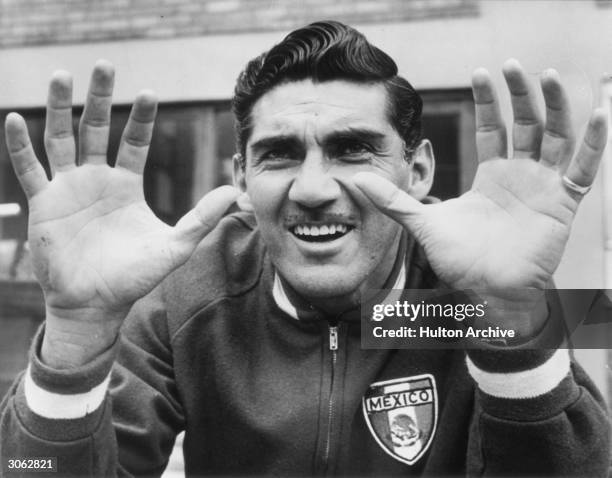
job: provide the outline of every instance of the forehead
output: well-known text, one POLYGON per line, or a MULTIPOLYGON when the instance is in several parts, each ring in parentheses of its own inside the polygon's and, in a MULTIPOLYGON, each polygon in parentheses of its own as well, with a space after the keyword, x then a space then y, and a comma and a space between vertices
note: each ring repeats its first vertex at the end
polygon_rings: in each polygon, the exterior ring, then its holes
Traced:
POLYGON ((390 133, 394 131, 388 120, 387 109, 387 93, 383 85, 358 83, 342 80, 337 80, 315 83, 310 79, 286 83, 277 86, 262 96, 255 104, 252 110, 252 132, 248 144, 271 134, 296 135, 301 136, 310 132, 316 136, 320 136, 349 128, 361 128, 376 129, 383 133, 390 133))

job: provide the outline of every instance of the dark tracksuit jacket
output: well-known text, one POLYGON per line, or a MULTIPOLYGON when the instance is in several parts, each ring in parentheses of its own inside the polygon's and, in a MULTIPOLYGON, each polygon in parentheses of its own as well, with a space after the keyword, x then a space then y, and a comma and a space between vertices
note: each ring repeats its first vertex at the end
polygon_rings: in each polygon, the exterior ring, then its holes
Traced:
MULTIPOLYGON (((352 310, 339 317, 327 317, 289 300, 271 264, 252 217, 240 213, 224 219, 185 265, 169 276, 159 288, 135 305, 123 328, 120 342, 92 363, 70 372, 51 370, 37 359, 42 333, 35 339, 29 369, 17 379, 1 406, 0 451, 4 475, 14 476, 6 467, 10 458, 57 457, 58 474, 105 476, 162 474, 177 433, 185 429, 184 450, 186 475, 257 475, 302 476, 335 474, 365 476, 536 476, 607 476, 610 450, 609 423, 602 398, 581 368, 569 359, 567 351, 490 350, 466 353, 460 350, 362 350, 358 314, 352 310), (74 400, 68 412, 54 409, 61 400, 74 400)), ((405 267, 405 288, 433 288, 438 283, 418 247, 408 240, 405 267)), ((397 263, 389 288, 402 265, 397 263)))

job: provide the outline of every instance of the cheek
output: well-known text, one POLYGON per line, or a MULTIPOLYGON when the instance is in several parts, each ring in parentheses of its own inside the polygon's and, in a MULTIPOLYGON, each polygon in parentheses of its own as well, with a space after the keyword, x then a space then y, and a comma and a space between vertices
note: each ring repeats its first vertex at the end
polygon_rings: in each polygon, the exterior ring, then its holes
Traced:
POLYGON ((385 160, 379 158, 368 164, 356 165, 349 167, 335 167, 333 170, 334 179, 347 191, 349 195, 359 207, 364 208, 371 204, 369 201, 353 183, 353 177, 360 172, 367 172, 376 174, 394 184, 403 191, 407 192, 411 183, 413 171, 411 166, 402 159, 393 158, 385 160))
POLYGON ((389 168, 380 173, 379 174, 397 186, 397 187, 405 192, 408 192, 410 183, 412 182, 412 169, 408 167, 397 167, 389 168))
POLYGON ((249 197, 258 221, 267 222, 278 215, 286 200, 288 191, 290 186, 290 180, 279 175, 256 175, 251 177, 247 177, 246 187, 246 191, 249 197))
POLYGON ((403 229, 401 225, 386 215, 369 203, 367 206, 362 208, 363 214, 363 222, 362 241, 370 250, 372 256, 379 257, 385 255, 391 245, 394 241, 401 233, 403 229))
POLYGON ((387 252, 387 248, 398 236, 402 230, 402 226, 390 218, 377 211, 370 221, 366 221, 364 233, 366 236, 366 242, 374 247, 373 254, 378 255, 383 255, 387 252))

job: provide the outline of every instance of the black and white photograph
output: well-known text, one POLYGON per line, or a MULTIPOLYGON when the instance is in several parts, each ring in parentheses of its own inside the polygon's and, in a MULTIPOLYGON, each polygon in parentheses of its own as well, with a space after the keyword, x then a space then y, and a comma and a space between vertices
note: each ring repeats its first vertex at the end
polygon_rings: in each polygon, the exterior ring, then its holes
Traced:
POLYGON ((612 469, 612 0, 0 0, 0 477, 313 477, 609 477, 612 469))

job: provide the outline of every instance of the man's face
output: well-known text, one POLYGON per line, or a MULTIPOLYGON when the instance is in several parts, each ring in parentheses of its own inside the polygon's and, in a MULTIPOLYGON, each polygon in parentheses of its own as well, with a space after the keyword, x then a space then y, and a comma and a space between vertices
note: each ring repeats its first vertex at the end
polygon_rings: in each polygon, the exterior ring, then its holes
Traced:
POLYGON ((319 83, 303 80, 279 85, 257 100, 252 111, 252 132, 246 146, 246 170, 239 181, 247 192, 271 258, 280 275, 301 295, 311 300, 337 298, 357 299, 361 290, 383 286, 395 262, 401 230, 399 225, 379 211, 353 184, 352 177, 360 171, 375 172, 405 189, 411 180, 412 168, 404 158, 403 141, 387 119, 387 93, 382 85, 356 83, 340 80, 319 83))

